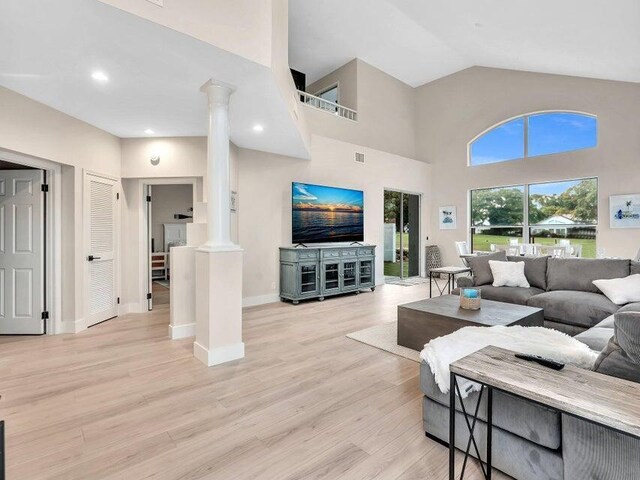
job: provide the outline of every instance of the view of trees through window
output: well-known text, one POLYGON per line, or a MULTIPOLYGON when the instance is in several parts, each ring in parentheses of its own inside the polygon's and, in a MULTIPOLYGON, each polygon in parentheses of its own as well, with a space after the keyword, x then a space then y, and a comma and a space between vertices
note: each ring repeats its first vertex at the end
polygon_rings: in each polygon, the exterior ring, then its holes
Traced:
POLYGON ((581 256, 591 258, 596 258, 596 238, 598 191, 597 178, 475 190, 471 194, 471 227, 472 247, 474 251, 491 251, 494 245, 508 245, 512 239, 518 239, 518 243, 534 243, 544 245, 552 245, 559 244, 561 240, 568 240, 571 245, 580 245, 581 256))

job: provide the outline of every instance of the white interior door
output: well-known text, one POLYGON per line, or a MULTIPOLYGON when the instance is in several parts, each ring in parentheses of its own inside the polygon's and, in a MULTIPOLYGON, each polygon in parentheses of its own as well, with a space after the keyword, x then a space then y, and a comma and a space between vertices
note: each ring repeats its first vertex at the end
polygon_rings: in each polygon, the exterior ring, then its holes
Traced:
POLYGON ((116 257, 117 247, 117 181, 90 174, 86 174, 85 179, 84 198, 85 212, 85 236, 87 311, 86 318, 88 327, 108 319, 117 316, 117 261, 116 257))
POLYGON ((44 301, 44 225, 43 210, 44 194, 41 189, 43 178, 43 170, 0 170, 0 334, 44 334, 44 325, 42 317, 44 301))

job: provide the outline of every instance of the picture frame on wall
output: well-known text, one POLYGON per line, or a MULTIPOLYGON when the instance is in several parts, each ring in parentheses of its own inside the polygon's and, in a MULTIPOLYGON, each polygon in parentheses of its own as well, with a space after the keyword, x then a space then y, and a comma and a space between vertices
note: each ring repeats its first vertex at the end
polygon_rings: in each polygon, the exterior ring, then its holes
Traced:
POLYGON ((440 230, 453 230, 457 228, 457 210, 456 206, 443 206, 439 208, 439 226, 440 230))
POLYGON ((628 195, 613 195, 609 197, 610 215, 610 228, 640 228, 640 194, 630 194, 628 195))

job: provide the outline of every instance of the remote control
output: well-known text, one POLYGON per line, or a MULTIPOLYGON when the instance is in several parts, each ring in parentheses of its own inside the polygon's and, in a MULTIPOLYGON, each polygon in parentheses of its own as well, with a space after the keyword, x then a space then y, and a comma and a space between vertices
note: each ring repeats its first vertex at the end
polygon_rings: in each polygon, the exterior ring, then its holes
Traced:
POLYGON ((532 361, 549 368, 556 370, 560 370, 564 368, 564 364, 547 358, 536 355, 526 354, 521 354, 517 353, 514 357, 529 361, 532 361))

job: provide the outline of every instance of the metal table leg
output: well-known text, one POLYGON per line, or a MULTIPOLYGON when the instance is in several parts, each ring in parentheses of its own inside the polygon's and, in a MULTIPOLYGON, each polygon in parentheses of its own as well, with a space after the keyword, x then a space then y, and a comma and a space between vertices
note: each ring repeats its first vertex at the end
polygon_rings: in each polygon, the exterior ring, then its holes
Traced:
POLYGON ((429 270, 429 298, 432 298, 432 284, 433 278, 431 270, 429 270))
POLYGON ((462 398, 456 375, 452 373, 450 375, 450 412, 449 477, 450 480, 455 480, 455 417, 456 413, 455 404, 456 391, 460 398, 460 402, 464 419, 469 432, 469 439, 464 454, 464 458, 461 473, 459 479, 463 480, 472 445, 484 477, 487 480, 491 480, 492 460, 491 452, 492 430, 492 396, 493 392, 491 387, 482 385, 474 411, 472 415, 468 413, 462 398), (486 462, 483 462, 474 435, 483 394, 487 390, 487 449, 486 462))

